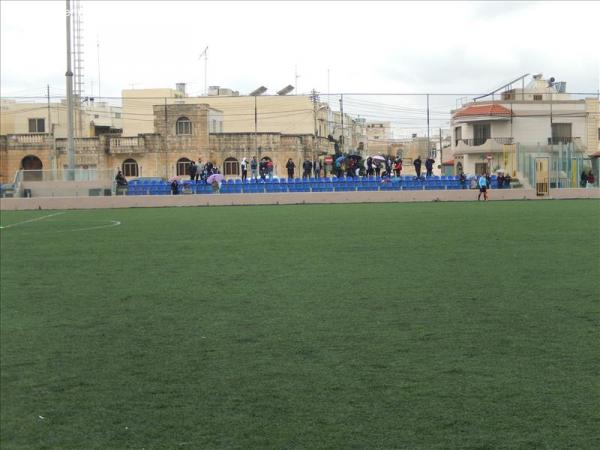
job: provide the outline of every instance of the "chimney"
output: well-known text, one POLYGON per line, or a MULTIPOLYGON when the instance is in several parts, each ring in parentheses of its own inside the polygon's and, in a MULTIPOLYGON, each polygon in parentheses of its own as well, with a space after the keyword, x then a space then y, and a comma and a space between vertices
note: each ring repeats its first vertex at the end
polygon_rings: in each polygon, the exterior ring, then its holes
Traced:
POLYGON ((181 95, 181 96, 185 97, 186 93, 186 91, 185 93, 186 83, 176 83, 176 89, 181 95))

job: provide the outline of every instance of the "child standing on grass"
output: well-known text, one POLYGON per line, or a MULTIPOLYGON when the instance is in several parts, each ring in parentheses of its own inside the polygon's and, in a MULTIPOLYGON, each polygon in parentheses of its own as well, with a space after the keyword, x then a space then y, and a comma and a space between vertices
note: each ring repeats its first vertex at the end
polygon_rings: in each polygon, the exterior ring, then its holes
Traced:
POLYGON ((487 193, 487 189, 488 183, 486 177, 483 175, 481 175, 478 182, 479 187, 478 202, 480 199, 482 193, 484 197, 484 201, 488 201, 487 193))

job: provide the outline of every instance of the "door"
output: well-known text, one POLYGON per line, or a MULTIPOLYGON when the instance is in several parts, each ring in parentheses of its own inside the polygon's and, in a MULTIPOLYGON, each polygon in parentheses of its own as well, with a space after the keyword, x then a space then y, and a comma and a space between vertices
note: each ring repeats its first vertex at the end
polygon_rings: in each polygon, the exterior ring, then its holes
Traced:
POLYGON ((538 196, 545 196, 549 194, 549 163, 548 158, 536 158, 535 163, 536 173, 535 177, 536 181, 536 192, 538 196))
POLYGON ((491 136, 491 124, 487 123, 480 124, 473 124, 474 140, 474 146, 478 146, 484 144, 491 136))

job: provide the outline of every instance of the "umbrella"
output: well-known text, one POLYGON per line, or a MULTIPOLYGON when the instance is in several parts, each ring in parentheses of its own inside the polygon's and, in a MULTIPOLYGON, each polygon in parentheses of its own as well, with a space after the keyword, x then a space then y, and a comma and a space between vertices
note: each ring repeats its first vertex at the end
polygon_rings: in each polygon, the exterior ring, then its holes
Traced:
POLYGON ((359 161, 363 158, 359 155, 350 155, 349 158, 352 159, 357 160, 355 161, 359 161))
POLYGON ((344 160, 345 160, 345 157, 343 156, 338 157, 335 161, 337 163, 335 164, 341 165, 344 160))
POLYGON ((499 173, 506 173, 506 170, 504 169, 498 169, 494 172, 499 173))
POLYGON ((224 180, 224 176, 221 174, 214 174, 210 176, 206 179, 207 184, 211 184, 215 181, 219 183, 223 181, 224 180))
POLYGON ((168 179, 170 180, 167 181, 171 182, 176 181, 180 181, 180 176, 174 176, 168 179))
POLYGON ((379 161, 383 162, 386 161, 386 158, 382 157, 384 156, 377 155, 372 157, 373 161, 379 161))

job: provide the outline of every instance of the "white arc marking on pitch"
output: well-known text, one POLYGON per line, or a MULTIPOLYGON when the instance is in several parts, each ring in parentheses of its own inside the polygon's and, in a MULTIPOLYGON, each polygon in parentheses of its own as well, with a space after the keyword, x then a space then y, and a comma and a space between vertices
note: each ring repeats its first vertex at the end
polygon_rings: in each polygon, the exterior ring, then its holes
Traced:
POLYGON ((19 225, 32 222, 41 220, 55 216, 60 215, 65 213, 63 212, 59 212, 57 213, 56 213, 40 217, 19 222, 1 227, 0 228, 5 229, 13 227, 19 225))
POLYGON ((121 225, 121 222, 119 221, 114 220, 110 220, 111 223, 107 225, 103 225, 90 227, 75 229, 66 230, 62 231, 57 231, 60 232, 67 232, 80 231, 84 231, 98 229, 107 228, 121 225))

